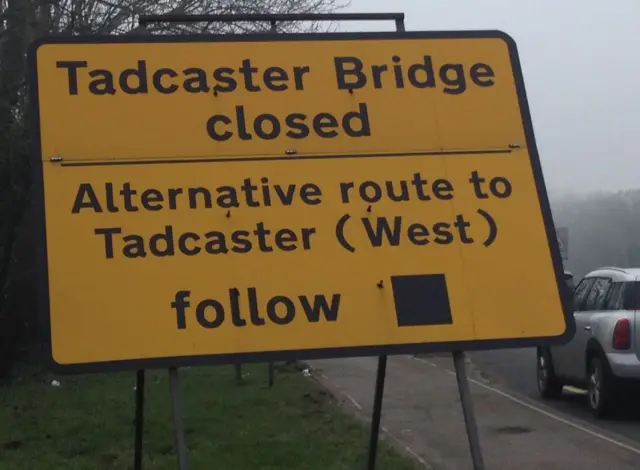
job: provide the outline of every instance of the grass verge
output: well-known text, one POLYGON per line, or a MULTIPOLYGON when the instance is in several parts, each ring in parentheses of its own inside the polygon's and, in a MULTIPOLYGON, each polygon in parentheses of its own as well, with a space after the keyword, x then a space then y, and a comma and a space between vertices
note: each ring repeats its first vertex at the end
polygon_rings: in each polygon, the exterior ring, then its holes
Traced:
MULTIPOLYGON (((283 368, 277 372, 273 388, 267 388, 267 364, 243 365, 244 385, 236 385, 233 366, 200 367, 180 370, 182 403, 190 470, 245 470, 362 470, 365 466, 369 427, 342 412, 327 393, 292 367, 283 368)), ((50 386, 51 378, 26 377, 0 388, 0 470, 121 470, 133 468, 133 454, 135 391, 135 372, 58 377, 60 387, 50 386)), ((148 371, 146 377, 146 396, 143 470, 177 469, 167 371, 148 371)), ((378 456, 378 470, 408 470, 417 468, 414 463, 401 456, 381 441, 378 456)))

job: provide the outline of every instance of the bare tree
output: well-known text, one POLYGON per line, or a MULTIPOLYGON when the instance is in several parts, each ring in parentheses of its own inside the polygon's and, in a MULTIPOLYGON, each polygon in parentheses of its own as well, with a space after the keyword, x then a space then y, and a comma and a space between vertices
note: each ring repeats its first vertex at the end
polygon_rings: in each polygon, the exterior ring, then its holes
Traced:
MULTIPOLYGON (((48 5, 51 31, 70 34, 125 34, 137 31, 137 18, 141 15, 181 14, 196 15, 210 14, 321 13, 332 12, 348 5, 350 1, 326 0, 49 0, 48 5)), ((147 33, 173 33, 177 34, 213 32, 220 33, 239 33, 266 30, 269 26, 262 23, 226 23, 211 22, 195 24, 178 24, 156 23, 147 28, 147 33)), ((282 32, 291 32, 301 30, 318 30, 323 26, 316 22, 288 22, 279 26, 282 32)))
POLYGON ((31 2, 24 0, 2 0, 0 15, 0 376, 5 371, 7 359, 11 359, 20 343, 18 331, 23 330, 23 319, 18 315, 11 314, 11 301, 8 297, 8 290, 11 285, 11 276, 15 271, 15 250, 17 242, 16 230, 21 220, 27 198, 28 178, 27 150, 28 141, 24 119, 25 99, 24 86, 25 64, 25 51, 29 40, 28 32, 33 10, 31 2))
MULTIPOLYGON (((0 0, 0 377, 5 374, 18 349, 31 344, 38 333, 34 301, 33 259, 28 227, 31 221, 26 217, 29 198, 29 144, 26 85, 26 49, 32 40, 43 35, 60 33, 77 35, 106 34, 120 35, 141 32, 145 34, 246 33, 266 30, 271 25, 262 23, 191 23, 183 24, 155 23, 142 31, 138 24, 138 16, 149 14, 205 14, 328 13, 348 5, 349 1, 331 0, 0 0)), ((311 31, 331 28, 331 24, 312 22, 290 22, 277 25, 280 32, 311 31)))

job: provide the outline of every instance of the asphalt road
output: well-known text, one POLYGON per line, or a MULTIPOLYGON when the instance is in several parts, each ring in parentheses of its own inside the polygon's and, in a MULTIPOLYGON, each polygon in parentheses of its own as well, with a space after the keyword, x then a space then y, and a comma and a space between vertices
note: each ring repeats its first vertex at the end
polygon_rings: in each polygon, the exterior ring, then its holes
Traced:
POLYGON ((620 416, 611 420, 599 420, 593 417, 588 409, 586 392, 571 389, 565 390, 561 398, 554 400, 542 400, 538 394, 536 382, 536 354, 535 349, 512 349, 476 352, 468 353, 476 367, 491 380, 500 383, 513 390, 534 400, 543 402, 547 405, 559 411, 588 422, 593 425, 619 434, 640 443, 640 396, 638 400, 638 406, 628 407, 620 412, 620 416))

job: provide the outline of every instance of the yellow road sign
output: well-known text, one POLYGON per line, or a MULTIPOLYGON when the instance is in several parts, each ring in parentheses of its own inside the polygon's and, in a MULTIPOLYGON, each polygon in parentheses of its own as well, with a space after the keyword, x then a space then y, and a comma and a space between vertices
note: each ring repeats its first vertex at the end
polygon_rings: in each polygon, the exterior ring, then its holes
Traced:
POLYGON ((49 319, 53 362, 66 371, 82 371, 232 361, 406 353, 437 350, 513 347, 564 341, 574 333, 572 319, 563 305, 562 267, 536 148, 515 43, 501 32, 395 33, 187 37, 133 37, 49 38, 35 44, 30 53, 30 84, 39 144, 34 156, 39 194, 42 304, 49 319))

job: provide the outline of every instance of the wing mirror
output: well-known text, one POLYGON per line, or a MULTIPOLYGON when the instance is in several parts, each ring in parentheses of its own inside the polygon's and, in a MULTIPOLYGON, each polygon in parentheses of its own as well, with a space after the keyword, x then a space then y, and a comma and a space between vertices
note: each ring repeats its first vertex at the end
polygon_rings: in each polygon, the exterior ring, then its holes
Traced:
POLYGON ((574 291, 575 287, 573 275, 570 272, 566 271, 564 273, 564 279, 566 287, 567 304, 569 305, 570 311, 574 312, 574 291))

